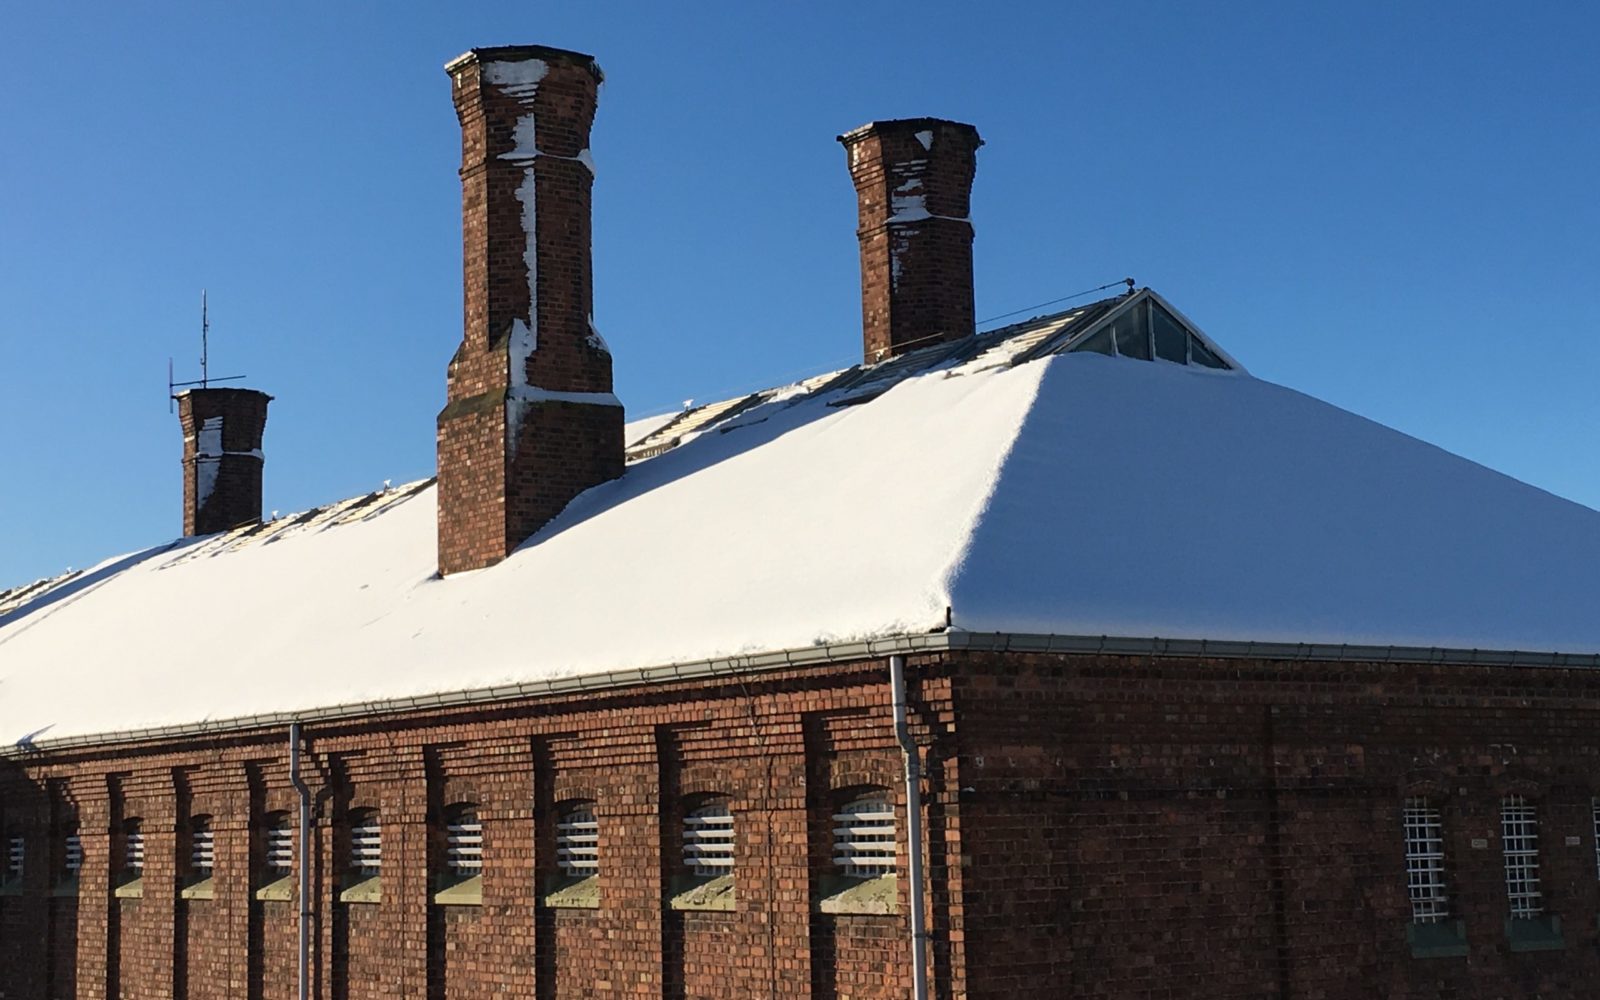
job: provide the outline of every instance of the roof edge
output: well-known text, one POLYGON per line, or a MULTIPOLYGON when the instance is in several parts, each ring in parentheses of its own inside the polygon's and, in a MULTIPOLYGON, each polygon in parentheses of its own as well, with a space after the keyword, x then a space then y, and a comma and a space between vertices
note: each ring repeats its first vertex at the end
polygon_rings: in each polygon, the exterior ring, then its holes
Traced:
POLYGON ((301 711, 279 712, 194 723, 100 733, 0 746, 0 758, 28 757, 50 751, 101 747, 163 739, 176 739, 286 727, 292 723, 335 722, 366 716, 490 704, 514 700, 683 680, 723 677, 825 663, 840 663, 897 654, 956 651, 1030 653, 1063 653, 1230 659, 1254 659, 1600 670, 1600 654, 1403 646, 1383 646, 995 632, 952 632, 909 634, 844 643, 791 648, 769 652, 584 674, 451 692, 350 703, 301 711))

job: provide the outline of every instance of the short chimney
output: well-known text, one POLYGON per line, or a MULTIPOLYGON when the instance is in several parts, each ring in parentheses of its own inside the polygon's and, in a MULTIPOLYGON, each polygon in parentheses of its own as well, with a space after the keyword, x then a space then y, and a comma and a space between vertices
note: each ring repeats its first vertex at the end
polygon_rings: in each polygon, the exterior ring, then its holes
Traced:
POLYGON ((263 436, 270 396, 257 390, 234 388, 202 388, 183 391, 176 398, 184 441, 183 466, 183 532, 185 536, 206 535, 260 522, 262 509, 263 436))
POLYGON ((858 235, 861 253, 864 359, 870 364, 907 351, 972 335, 975 331, 970 196, 980 138, 974 126, 940 119, 925 118, 873 122, 840 136, 858 198, 858 235))
POLYGON ((623 409, 612 393, 612 357, 592 322, 591 225, 592 162, 588 146, 602 72, 589 55, 537 46, 476 48, 447 65, 462 136, 464 271, 464 334, 448 370, 447 405, 438 417, 438 556, 441 575, 489 566, 504 558, 585 490, 623 474, 623 409))

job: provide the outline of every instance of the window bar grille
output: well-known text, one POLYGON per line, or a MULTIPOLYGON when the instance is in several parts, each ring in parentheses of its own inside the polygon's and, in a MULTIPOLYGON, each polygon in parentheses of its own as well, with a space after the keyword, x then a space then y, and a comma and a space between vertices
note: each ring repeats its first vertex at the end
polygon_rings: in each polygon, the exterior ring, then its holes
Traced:
POLYGON ((683 853, 686 865, 698 876, 718 876, 731 873, 734 866, 734 837, 733 818, 727 804, 713 804, 696 809, 685 818, 683 853))
POLYGON ((834 823, 834 862, 847 876, 868 878, 892 873, 895 869, 896 832, 894 810, 884 799, 863 799, 849 803, 832 816, 834 823))
POLYGON ((66 870, 71 874, 75 875, 81 870, 83 862, 83 852, 80 838, 78 834, 70 834, 65 839, 64 861, 66 870))
POLYGON ((1419 923, 1437 923, 1449 917, 1449 905, 1444 876, 1444 851, 1441 813, 1424 798, 1406 799, 1403 811, 1406 874, 1413 921, 1419 923))
POLYGON ((451 872, 458 876, 465 877, 475 875, 481 871, 483 846, 482 825, 473 810, 461 810, 446 825, 446 861, 451 872))
POLYGON ((144 839, 141 830, 133 829, 127 832, 124 839, 124 853, 125 869, 132 873, 142 873, 145 855, 144 839))
POLYGON ((379 874, 381 869, 381 827, 379 819, 375 816, 359 820, 351 829, 351 867, 363 876, 374 876, 379 874))
POLYGON ((1534 918, 1543 914, 1542 893, 1539 888, 1538 821, 1536 809, 1521 796, 1512 794, 1504 799, 1502 805, 1502 841, 1510 914, 1514 918, 1534 918))
POLYGON ((196 824, 192 834, 191 866, 195 874, 201 876, 210 876, 214 867, 214 835, 209 824, 196 824))
POLYGON ((24 873, 25 849, 25 842, 23 837, 19 835, 14 835, 8 838, 7 855, 7 881, 20 880, 24 873))
POLYGON ((293 860, 293 834, 287 817, 281 816, 275 819, 266 831, 265 844, 265 859, 268 872, 276 876, 287 876, 292 872, 293 860))
POLYGON ((598 821, 592 809, 582 807, 565 814, 557 825, 557 863, 564 874, 582 878, 598 872, 598 821))
POLYGON ((1600 875, 1600 798, 1592 799, 1593 829, 1595 836, 1595 848, 1597 871, 1597 875, 1600 875))

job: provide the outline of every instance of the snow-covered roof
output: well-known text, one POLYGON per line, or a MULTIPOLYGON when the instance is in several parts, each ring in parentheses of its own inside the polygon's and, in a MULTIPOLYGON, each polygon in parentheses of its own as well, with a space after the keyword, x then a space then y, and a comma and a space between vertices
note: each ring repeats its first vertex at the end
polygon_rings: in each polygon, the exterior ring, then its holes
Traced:
POLYGON ((1600 653, 1600 514, 1348 412, 1249 375, 1207 340, 1221 367, 1142 362, 1074 349, 1127 299, 1048 317, 982 338, 732 401, 711 418, 690 413, 630 425, 632 463, 622 478, 590 490, 499 566, 437 579, 434 488, 428 480, 221 536, 177 541, 0 599, 0 743, 51 740, 385 700, 946 629, 989 632, 1600 653))

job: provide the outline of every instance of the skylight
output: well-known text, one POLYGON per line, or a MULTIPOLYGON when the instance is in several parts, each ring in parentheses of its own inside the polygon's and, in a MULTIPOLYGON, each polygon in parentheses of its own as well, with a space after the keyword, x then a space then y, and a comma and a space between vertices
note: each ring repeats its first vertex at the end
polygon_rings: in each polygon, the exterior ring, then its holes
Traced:
POLYGON ((1067 351, 1087 351, 1142 360, 1154 360, 1226 370, 1232 368, 1192 330, 1158 302, 1147 296, 1141 296, 1129 307, 1114 315, 1068 347, 1067 351))

